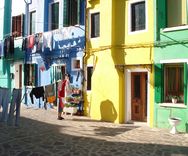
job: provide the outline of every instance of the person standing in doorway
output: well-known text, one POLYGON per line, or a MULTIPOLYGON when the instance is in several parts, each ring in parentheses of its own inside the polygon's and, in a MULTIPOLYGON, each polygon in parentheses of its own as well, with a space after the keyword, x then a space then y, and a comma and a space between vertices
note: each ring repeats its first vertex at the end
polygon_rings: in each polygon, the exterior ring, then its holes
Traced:
POLYGON ((62 117, 62 113, 63 111, 64 105, 66 102, 66 97, 71 95, 72 90, 71 92, 71 90, 69 78, 70 77, 69 74, 65 74, 64 79, 63 81, 62 79, 62 83, 60 88, 58 92, 59 103, 58 108, 58 120, 60 120, 65 119, 62 117))

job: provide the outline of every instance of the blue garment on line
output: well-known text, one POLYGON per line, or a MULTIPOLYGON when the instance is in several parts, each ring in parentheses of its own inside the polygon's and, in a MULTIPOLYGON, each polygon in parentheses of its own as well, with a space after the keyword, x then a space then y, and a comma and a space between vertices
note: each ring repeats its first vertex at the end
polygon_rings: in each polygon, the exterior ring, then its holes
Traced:
POLYGON ((10 89, 6 88, 4 88, 0 87, 0 106, 2 106, 2 110, 3 108, 2 113, 2 114, 0 118, 1 123, 2 122, 6 122, 7 121, 8 113, 8 108, 10 101, 11 92, 10 89))
POLYGON ((19 125, 20 111, 21 101, 22 93, 22 89, 13 89, 12 98, 9 112, 8 121, 8 125, 13 125, 14 119, 14 112, 16 112, 15 121, 15 126, 18 126, 19 125))

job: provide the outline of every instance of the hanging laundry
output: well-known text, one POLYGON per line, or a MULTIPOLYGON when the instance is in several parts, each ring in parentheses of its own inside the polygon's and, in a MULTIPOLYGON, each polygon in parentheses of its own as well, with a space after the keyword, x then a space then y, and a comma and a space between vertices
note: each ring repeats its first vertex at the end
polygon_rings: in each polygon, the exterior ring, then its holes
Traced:
POLYGON ((30 35, 28 38, 28 48, 33 49, 34 48, 35 40, 34 35, 30 35))
POLYGON ((54 84, 49 84, 51 85, 46 85, 45 88, 45 93, 46 101, 50 103, 52 103, 56 100, 55 93, 55 88, 54 84))
POLYGON ((59 47, 60 41, 64 40, 63 39, 63 35, 61 29, 57 29, 53 31, 52 30, 53 36, 53 49, 56 50, 54 49, 59 49, 60 45, 59 47))
POLYGON ((4 56, 7 57, 10 55, 13 55, 14 53, 14 37, 12 36, 8 36, 10 37, 5 38, 4 43, 4 56))
POLYGON ((52 41, 53 35, 52 37, 52 32, 50 31, 51 32, 47 32, 43 33, 43 45, 44 51, 46 49, 50 49, 48 50, 52 51, 53 44, 52 46, 53 42, 52 41))
POLYGON ((54 84, 49 84, 51 85, 46 85, 45 88, 45 97, 48 97, 56 95, 55 94, 55 89, 54 84))
POLYGON ((3 109, 2 114, 0 120, 2 122, 6 122, 7 121, 8 113, 8 109, 10 101, 11 93, 10 89, 6 88, 4 88, 0 87, 0 107, 4 108, 3 109))
POLYGON ((12 36, 10 36, 10 50, 9 52, 12 56, 14 53, 14 37, 12 36))
POLYGON ((42 33, 39 33, 35 34, 35 40, 36 48, 36 52, 41 52, 42 51, 43 41, 43 34, 42 33))
POLYGON ((22 51, 26 51, 28 46, 27 43, 27 38, 23 38, 22 43, 22 51))
POLYGON ((8 46, 10 46, 10 42, 9 38, 5 38, 4 41, 4 53, 5 59, 8 55, 8 52, 10 47, 8 46))
POLYGON ((38 58, 37 60, 36 58, 38 65, 39 69, 42 71, 46 70, 45 63, 44 65, 44 60, 42 58, 38 58))
POLYGON ((37 99, 42 97, 43 102, 44 100, 44 87, 35 87, 37 88, 33 88, 30 93, 30 96, 32 104, 34 104, 33 98, 33 94, 37 99))
POLYGON ((3 50, 4 46, 3 43, 4 42, 0 41, 0 57, 4 56, 4 48, 3 50))
POLYGON ((22 93, 22 89, 13 89, 12 97, 9 113, 8 119, 7 123, 8 121, 8 125, 13 125, 14 116, 14 112, 16 112, 15 121, 15 126, 18 126, 19 125, 20 111, 21 101, 22 93))

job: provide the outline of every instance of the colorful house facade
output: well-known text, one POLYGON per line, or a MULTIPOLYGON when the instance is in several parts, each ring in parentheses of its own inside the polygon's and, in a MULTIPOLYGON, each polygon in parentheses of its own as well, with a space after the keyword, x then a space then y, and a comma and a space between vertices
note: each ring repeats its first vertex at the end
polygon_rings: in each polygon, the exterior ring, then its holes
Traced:
POLYGON ((177 128, 180 132, 188 132, 188 117, 187 96, 188 98, 187 89, 187 69, 188 57, 187 48, 188 44, 187 35, 186 35, 188 30, 187 23, 187 0, 174 1, 168 0, 164 1, 160 0, 156 0, 155 23, 155 50, 154 54, 155 70, 155 117, 154 126, 164 128, 169 128, 169 123, 168 119, 173 117, 174 118, 179 118, 181 121, 177 128), (172 102, 172 97, 177 96, 178 98, 177 104, 172 102))
POLYGON ((43 107, 44 103, 42 98, 38 99, 34 98, 34 104, 31 103, 30 92, 33 88, 42 87, 52 84, 56 84, 57 81, 62 79, 64 74, 67 73, 71 75, 71 83, 75 88, 82 89, 83 75, 82 65, 83 66, 82 60, 85 44, 85 0, 79 0, 74 1, 64 0, 33 0, 28 3, 24 3, 30 1, 21 1, 19 6, 17 5, 15 0, 4 1, 4 4, 1 3, 4 9, 0 11, 6 16, 3 22, 2 21, 3 28, 1 27, 2 40, 5 40, 6 35, 14 37, 14 54, 9 57, 3 57, 0 69, 2 70, 0 78, 0 85, 4 84, 4 87, 13 88, 22 88, 25 97, 23 102, 28 106, 39 107, 43 107))
MULTIPOLYGON (((21 52, 20 42, 22 42, 19 38, 15 40, 12 40, 14 45, 13 44, 14 48, 9 49, 9 53, 4 53, 5 42, 3 42, 7 39, 10 39, 10 36, 12 36, 12 29, 14 26, 12 19, 12 16, 17 16, 17 14, 23 14, 25 8, 23 3, 19 5, 19 8, 13 8, 11 7, 14 2, 15 4, 15 1, 10 0, 6 1, 2 1, 1 4, 1 19, 0 39, 3 46, 1 53, 0 66, 0 86, 12 89, 20 85, 20 87, 22 87, 22 83, 18 83, 18 78, 19 76, 22 81, 23 77, 23 71, 17 64, 18 62, 22 62, 23 65, 24 55, 22 51, 21 52), (20 74, 14 74, 18 71, 16 70, 20 70, 20 74)), ((19 32, 21 36, 21 34, 23 32, 19 32)), ((20 21, 21 23, 21 18, 20 21)))
MULTIPOLYGON (((35 36, 41 33, 43 34, 43 42, 42 48, 36 51, 34 46, 34 48, 26 50, 26 56, 25 60, 28 65, 27 71, 24 74, 31 73, 26 84, 28 92, 33 88, 33 85, 28 84, 31 83, 38 87, 45 86, 51 84, 56 84, 57 81, 62 79, 64 74, 67 73, 71 75, 71 84, 76 88, 82 89, 83 74, 82 69, 82 60, 85 43, 85 28, 84 24, 85 20, 85 2, 82 0, 71 1, 63 0, 59 0, 41 1, 33 0, 32 4, 29 5, 29 22, 28 27, 29 33, 28 37, 35 36), (31 78, 34 77, 34 79, 31 78)), ((39 107, 43 105, 43 101, 40 99, 35 101, 39 107)), ((31 103, 29 95, 28 94, 26 104, 31 103)))
POLYGON ((153 53, 154 48, 153 45, 153 37, 154 39, 153 30, 153 2, 145 0, 132 0, 128 1, 122 0, 117 1, 113 0, 105 0, 101 1, 97 0, 89 0, 87 3, 87 10, 86 14, 87 20, 86 30, 87 30, 86 36, 87 40, 86 45, 86 55, 84 58, 86 77, 85 107, 85 111, 87 115, 94 119, 119 123, 125 123, 133 121, 145 121, 148 125, 153 126, 154 104, 154 71, 153 66, 154 62, 153 53))

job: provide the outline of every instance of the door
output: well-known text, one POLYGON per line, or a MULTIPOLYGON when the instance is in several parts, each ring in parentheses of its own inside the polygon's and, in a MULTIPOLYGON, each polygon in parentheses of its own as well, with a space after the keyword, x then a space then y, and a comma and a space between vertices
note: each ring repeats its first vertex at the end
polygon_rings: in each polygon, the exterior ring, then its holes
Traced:
POLYGON ((147 117, 147 73, 145 72, 134 72, 132 73, 131 74, 131 116, 132 120, 139 121, 146 121, 147 117))
POLYGON ((22 64, 15 64, 15 73, 14 74, 15 78, 14 76, 15 82, 15 88, 18 88, 16 89, 21 88, 22 88, 22 64))

